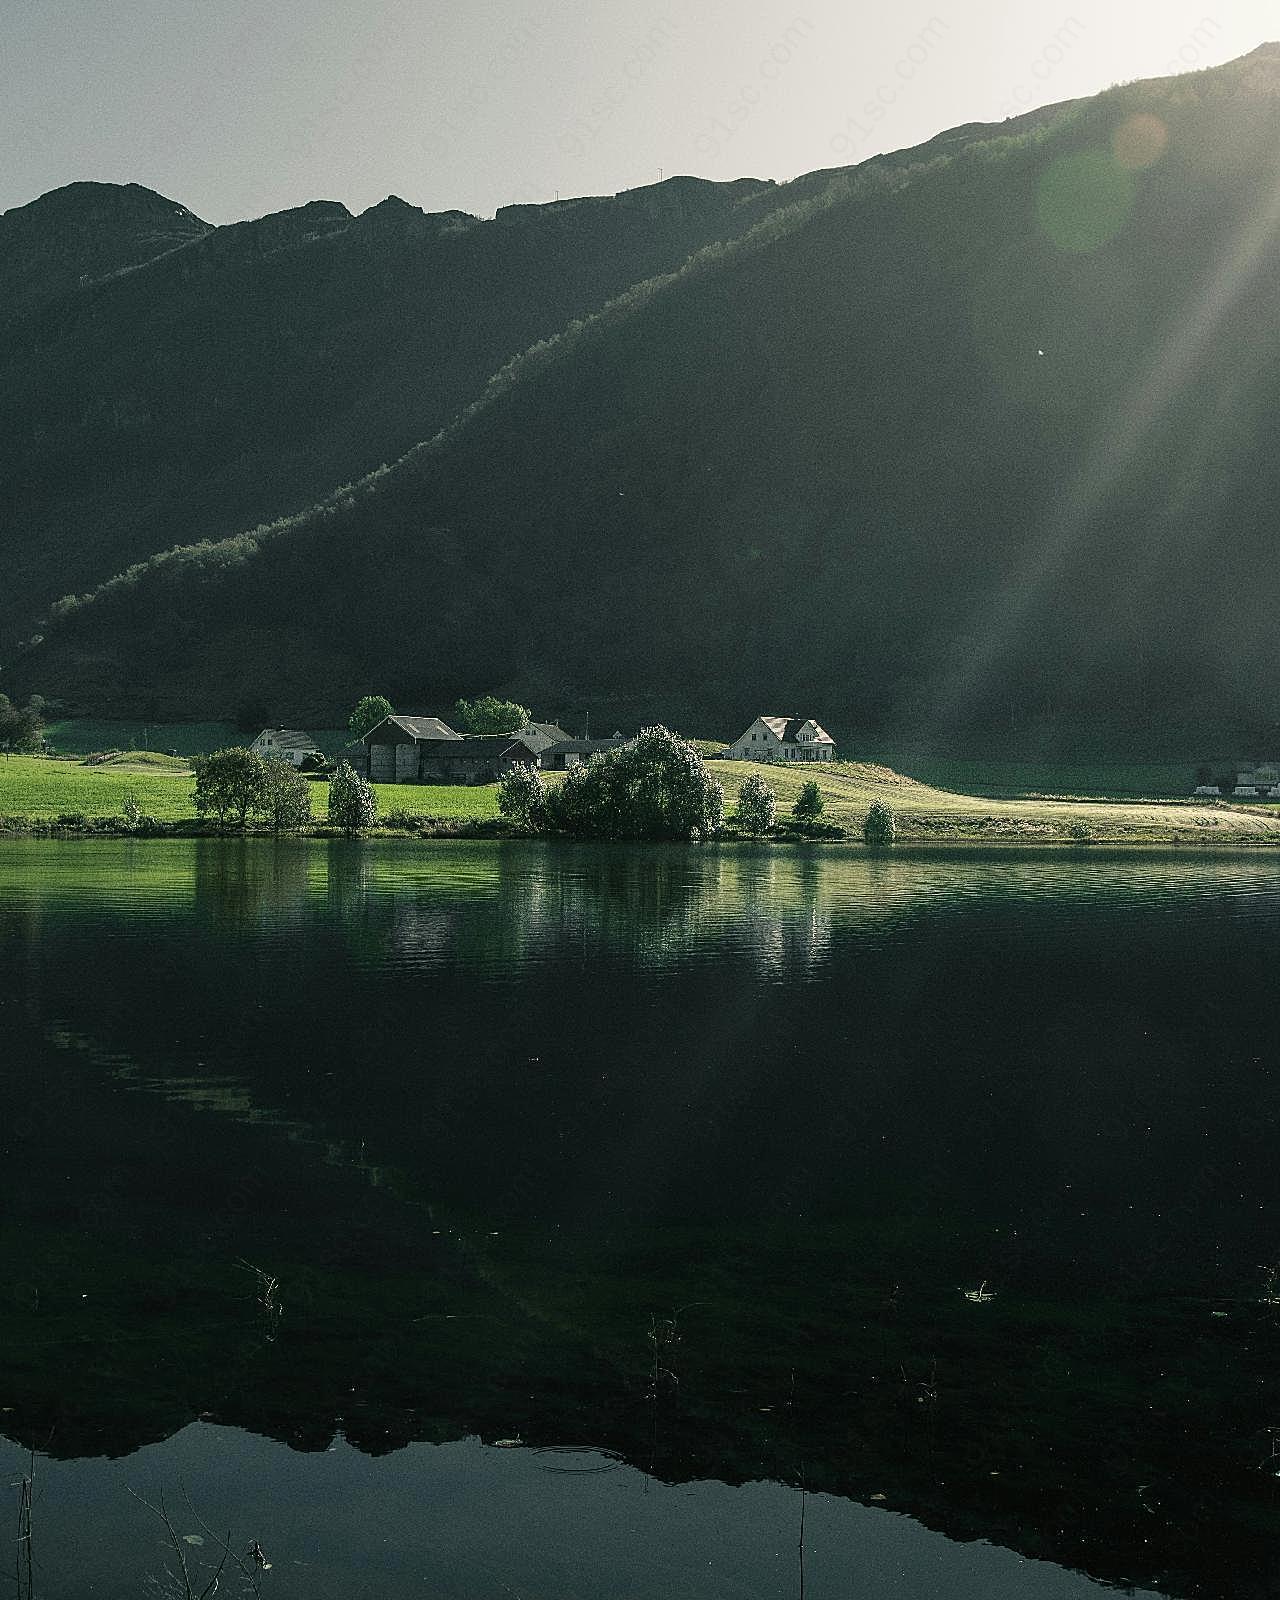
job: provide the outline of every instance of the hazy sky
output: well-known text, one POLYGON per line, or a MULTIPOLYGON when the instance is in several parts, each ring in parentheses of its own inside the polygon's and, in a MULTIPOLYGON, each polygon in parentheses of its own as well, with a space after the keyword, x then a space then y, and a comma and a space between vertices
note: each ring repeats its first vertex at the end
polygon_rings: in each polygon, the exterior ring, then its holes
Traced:
POLYGON ((1033 106, 1096 92, 1115 82, 1221 63, 1280 35, 1280 9, 1270 0, 982 0, 859 4, 844 0, 466 0, 451 8, 421 0, 4 0, 0 70, 0 210, 76 179, 141 182, 219 224, 326 197, 360 210, 392 192, 429 209, 461 208, 484 215, 511 201, 618 191, 679 173, 783 178, 913 144, 960 122, 997 120, 1033 106))

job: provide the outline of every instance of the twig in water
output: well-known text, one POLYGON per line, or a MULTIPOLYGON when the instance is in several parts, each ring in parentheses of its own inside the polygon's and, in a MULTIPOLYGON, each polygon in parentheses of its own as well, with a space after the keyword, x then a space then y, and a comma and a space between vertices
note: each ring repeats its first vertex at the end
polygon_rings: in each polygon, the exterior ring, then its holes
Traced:
POLYGON ((175 1557, 177 1570, 170 1569, 170 1576, 180 1585, 183 1600, 208 1600, 216 1593, 224 1566, 228 1558, 230 1535, 223 1544, 223 1555, 209 1582, 202 1588, 198 1590, 193 1587, 183 1543, 177 1533, 167 1512, 162 1494, 159 1506, 154 1505, 132 1489, 128 1489, 128 1493, 159 1518, 164 1528, 175 1557))
POLYGON ((35 1452, 32 1448, 30 1455, 29 1472, 23 1476, 18 1485, 18 1520, 15 1559, 16 1589, 19 1600, 34 1600, 35 1595, 32 1532, 33 1489, 35 1474, 35 1452))
POLYGON ((799 1581, 799 1600, 805 1600, 806 1585, 805 1562, 805 1543, 806 1487, 804 1472, 802 1467, 800 1486, 799 1538, 798 1543, 799 1581))

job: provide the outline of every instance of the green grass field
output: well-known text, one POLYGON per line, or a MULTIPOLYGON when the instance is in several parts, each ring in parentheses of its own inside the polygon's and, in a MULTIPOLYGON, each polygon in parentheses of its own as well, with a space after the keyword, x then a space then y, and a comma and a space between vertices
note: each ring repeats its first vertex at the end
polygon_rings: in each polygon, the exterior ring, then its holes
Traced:
POLYGON ((727 807, 732 813, 740 783, 753 772, 763 776, 778 796, 778 814, 785 817, 807 779, 816 777, 824 794, 824 818, 857 833, 872 801, 885 801, 896 813, 899 837, 906 841, 1055 843, 1089 840, 1118 843, 1280 843, 1280 807, 1194 804, 1155 800, 1126 803, 1079 798, 1053 799, 1005 799, 959 793, 932 786, 883 766, 845 762, 813 767, 715 761, 710 768, 724 787, 727 807))
MULTIPOLYGON (((805 767, 715 761, 710 768, 723 786, 731 815, 740 783, 753 772, 761 775, 777 792, 779 817, 787 815, 806 779, 817 777, 825 799, 824 821, 842 825, 856 838, 871 802, 881 799, 894 808, 902 841, 1024 843, 1082 842, 1235 844, 1280 842, 1280 807, 1220 804, 1204 806, 1156 799, 1126 803, 1085 799, 1005 799, 967 795, 932 786, 880 766, 850 763, 805 767)), ((126 793, 132 793, 143 812, 168 822, 192 819, 190 773, 151 770, 128 759, 126 766, 92 765, 23 756, 0 756, 0 816, 46 821, 77 813, 91 818, 119 816, 126 793)), ((416 817, 446 820, 488 820, 498 816, 496 786, 375 785, 382 818, 399 810, 416 817)), ((323 822, 327 809, 327 784, 313 784, 313 813, 323 822)))
MULTIPOLYGON (((189 771, 168 772, 140 770, 108 765, 86 766, 76 762, 0 754, 0 817, 20 816, 43 822, 74 813, 94 818, 119 816, 126 793, 132 793, 143 812, 164 821, 190 820, 195 815, 191 800, 193 782, 189 771)), ((381 816, 397 808, 418 815, 446 819, 489 819, 497 816, 496 787, 375 785, 381 816)), ((313 815, 322 821, 327 811, 328 784, 313 783, 313 815)))

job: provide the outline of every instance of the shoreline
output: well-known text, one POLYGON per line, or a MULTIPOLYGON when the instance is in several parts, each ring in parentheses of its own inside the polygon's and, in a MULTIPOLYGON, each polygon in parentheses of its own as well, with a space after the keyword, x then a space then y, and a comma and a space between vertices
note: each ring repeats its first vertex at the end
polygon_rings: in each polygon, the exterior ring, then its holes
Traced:
POLYGON ((194 822, 155 825, 134 830, 104 818, 100 826, 71 827, 52 822, 13 827, 0 817, 0 850, 7 840, 63 843, 122 840, 138 843, 229 841, 284 844, 343 841, 355 844, 390 842, 419 843, 522 843, 552 846, 629 846, 637 849, 746 847, 856 852, 879 860, 906 853, 914 855, 959 852, 1089 854, 1137 851, 1215 856, 1280 851, 1280 835, 1198 838, 1104 835, 1088 839, 1047 836, 1013 836, 993 829, 901 831, 892 845, 870 845, 857 836, 748 835, 727 831, 702 840, 617 838, 533 833, 491 820, 441 819, 437 825, 413 829, 376 827, 353 835, 325 825, 279 833, 263 827, 216 827, 194 822))

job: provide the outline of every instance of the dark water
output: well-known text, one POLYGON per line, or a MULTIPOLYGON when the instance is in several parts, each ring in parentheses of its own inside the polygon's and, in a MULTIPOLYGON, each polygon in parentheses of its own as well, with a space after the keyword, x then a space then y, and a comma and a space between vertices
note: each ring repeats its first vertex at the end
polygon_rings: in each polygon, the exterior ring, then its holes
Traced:
POLYGON ((1077 1597, 1108 1583, 1177 1597, 1280 1594, 1280 1179, 1277 1162, 1279 867, 1270 856, 933 855, 391 843, 1 844, 0 1464, 12 1484, 35 1447, 37 1593, 132 1595, 165 1567, 164 1527, 128 1490, 165 1503, 194 1568, 212 1571, 218 1531, 261 1540, 278 1595, 797 1596, 833 1596, 1077 1597))

